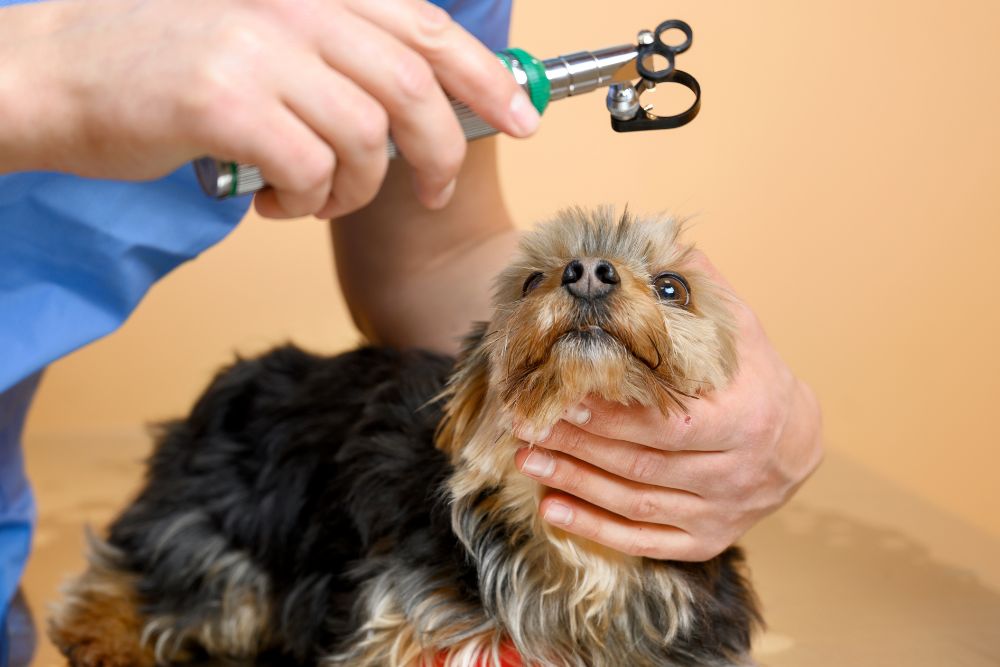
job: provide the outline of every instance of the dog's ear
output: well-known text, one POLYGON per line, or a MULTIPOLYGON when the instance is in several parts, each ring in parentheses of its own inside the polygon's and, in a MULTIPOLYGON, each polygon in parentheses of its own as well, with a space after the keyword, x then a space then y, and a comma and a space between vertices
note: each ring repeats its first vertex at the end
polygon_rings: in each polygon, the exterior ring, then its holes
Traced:
POLYGON ((489 356, 484 343, 489 325, 486 321, 475 324, 471 332, 465 339, 455 369, 442 396, 446 401, 444 416, 437 430, 436 440, 438 449, 452 456, 456 456, 468 440, 475 429, 485 401, 489 382, 489 356))

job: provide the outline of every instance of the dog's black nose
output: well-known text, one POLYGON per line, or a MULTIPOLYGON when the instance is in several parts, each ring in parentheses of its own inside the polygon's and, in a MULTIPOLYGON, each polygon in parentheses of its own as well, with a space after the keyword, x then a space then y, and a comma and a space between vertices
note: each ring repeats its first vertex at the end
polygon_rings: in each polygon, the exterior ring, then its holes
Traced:
POLYGON ((614 289, 621 282, 613 265, 605 259, 583 258, 585 259, 574 259, 567 264, 562 275, 562 284, 573 296, 586 299, 596 299, 604 297, 614 289))

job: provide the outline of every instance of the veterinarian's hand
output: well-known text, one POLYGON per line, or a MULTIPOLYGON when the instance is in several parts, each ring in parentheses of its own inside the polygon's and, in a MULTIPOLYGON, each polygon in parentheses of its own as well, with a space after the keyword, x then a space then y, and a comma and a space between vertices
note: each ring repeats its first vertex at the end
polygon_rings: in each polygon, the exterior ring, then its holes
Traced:
POLYGON ((507 133, 523 137, 536 129, 539 116, 524 93, 494 56, 439 8, 420 0, 95 0, 84 2, 50 2, 0 9, 0 171, 55 170, 95 177, 145 179, 161 176, 202 154, 258 164, 273 189, 257 195, 256 206, 263 215, 278 217, 312 214, 331 218, 365 206, 377 193, 387 168, 386 143, 389 130, 405 158, 414 168, 414 187, 421 204, 441 208, 450 199, 467 144, 442 87, 466 102, 488 122, 507 133))
MULTIPOLYGON (((714 557, 736 541, 755 522, 784 504, 820 463, 822 456, 819 406, 811 389, 795 377, 773 348, 755 315, 744 303, 735 304, 740 371, 728 387, 687 403, 688 414, 665 417, 655 408, 630 408, 590 398, 567 410, 563 420, 547 433, 517 432, 523 440, 539 442, 533 449, 523 448, 515 456, 521 471, 553 489, 542 501, 540 511, 549 523, 625 553, 661 559, 701 561, 714 557)), ((729 286, 703 256, 698 257, 699 266, 719 283, 729 286)))

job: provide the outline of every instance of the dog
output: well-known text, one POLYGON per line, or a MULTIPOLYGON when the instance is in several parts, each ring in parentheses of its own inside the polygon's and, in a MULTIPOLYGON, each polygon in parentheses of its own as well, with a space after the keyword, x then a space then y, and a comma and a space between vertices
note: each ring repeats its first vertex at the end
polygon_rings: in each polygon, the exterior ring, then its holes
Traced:
POLYGON ((705 563, 674 562, 624 555, 551 526, 537 516, 544 487, 519 473, 514 462, 514 422, 546 426, 586 395, 681 414, 687 402, 726 383, 736 370, 734 328, 725 293, 692 265, 690 248, 678 244, 678 224, 663 216, 639 218, 605 209, 570 209, 524 236, 518 257, 497 279, 492 320, 475 326, 457 360, 432 353, 367 347, 333 357, 318 357, 288 345, 220 371, 185 419, 162 426, 141 493, 110 526, 106 539, 91 538, 88 570, 70 585, 51 622, 50 635, 74 667, 146 667, 210 659, 332 667, 541 666, 574 667, 727 667, 750 664, 751 636, 762 621, 738 546, 705 563))

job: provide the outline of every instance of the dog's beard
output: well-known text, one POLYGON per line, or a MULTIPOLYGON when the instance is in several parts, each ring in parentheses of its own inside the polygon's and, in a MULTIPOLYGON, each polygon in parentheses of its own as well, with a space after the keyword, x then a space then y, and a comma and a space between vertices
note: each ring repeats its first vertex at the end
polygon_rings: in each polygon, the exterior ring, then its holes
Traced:
POLYGON ((625 404, 655 405, 664 411, 681 407, 680 398, 687 393, 674 381, 675 371, 670 365, 671 343, 662 312, 646 295, 647 285, 622 285, 622 292, 596 304, 567 297, 558 288, 538 297, 500 321, 498 326, 483 343, 491 360, 490 383, 515 420, 547 425, 555 421, 565 407, 590 395, 625 404), (637 299, 628 291, 643 292, 637 299))
POLYGON ((724 384, 736 370, 732 322, 723 293, 689 265, 688 248, 676 244, 678 228, 672 219, 635 220, 626 214, 616 219, 608 208, 592 213, 571 209, 526 237, 522 244, 522 255, 498 277, 493 319, 472 333, 447 390, 446 417, 439 432, 438 445, 456 461, 465 460, 498 483, 511 466, 499 457, 512 453, 499 445, 504 441, 516 445, 509 431, 516 422, 544 428, 559 420, 565 409, 591 395, 616 403, 658 407, 665 415, 683 411, 687 401, 710 389, 724 384), (567 263, 581 257, 602 258, 614 264, 619 282, 599 298, 582 299, 572 294, 559 277, 567 263), (682 272, 690 286, 691 300, 682 304, 662 302, 653 291, 652 278, 662 272, 682 272))

